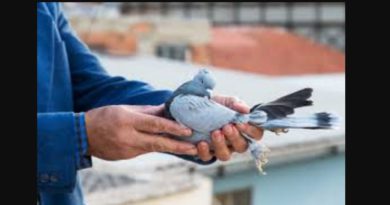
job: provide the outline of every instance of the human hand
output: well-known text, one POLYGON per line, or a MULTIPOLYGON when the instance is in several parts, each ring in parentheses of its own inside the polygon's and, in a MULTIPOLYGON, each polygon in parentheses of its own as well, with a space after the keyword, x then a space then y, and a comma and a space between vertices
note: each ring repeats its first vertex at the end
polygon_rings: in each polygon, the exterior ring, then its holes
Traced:
POLYGON ((165 133, 183 137, 191 135, 191 130, 182 126, 175 122, 161 117, 163 106, 138 106, 116 105, 106 106, 90 110, 85 115, 87 133, 89 146, 88 151, 92 156, 107 160, 114 160, 129 159, 150 152, 168 152, 176 154, 197 155, 197 150, 196 146, 186 142, 177 141, 163 136, 161 133, 165 133))
MULTIPOLYGON (((230 159, 232 153, 235 152, 242 153, 246 151, 248 144, 245 138, 241 136, 240 132, 244 133, 252 137, 257 140, 261 140, 263 134, 263 130, 254 126, 247 124, 238 124, 236 125, 230 124, 224 126, 221 130, 216 130, 211 133, 211 138, 212 144, 214 148, 214 153, 210 151, 210 146, 207 142, 203 141, 197 144, 198 152, 199 157, 204 161, 208 161, 215 155, 218 159, 222 161, 226 161, 230 159)), ((219 95, 214 95, 211 99, 238 112, 243 113, 249 113, 250 109, 248 105, 245 102, 241 101, 234 97, 219 95)))

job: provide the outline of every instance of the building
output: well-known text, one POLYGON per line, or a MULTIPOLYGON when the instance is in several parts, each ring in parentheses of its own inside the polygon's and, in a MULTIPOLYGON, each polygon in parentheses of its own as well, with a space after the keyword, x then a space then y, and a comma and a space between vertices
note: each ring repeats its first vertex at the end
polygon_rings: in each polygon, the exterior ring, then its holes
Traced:
POLYGON ((151 55, 204 65, 211 65, 225 68, 236 69, 270 75, 285 75, 315 73, 344 72, 345 68, 345 59, 344 50, 345 36, 344 3, 265 3, 246 2, 238 3, 140 3, 130 3, 104 4, 97 6, 95 13, 91 12, 87 15, 72 15, 72 24, 76 29, 82 39, 92 48, 96 50, 104 50, 112 54, 131 55, 151 55))
POLYGON ((147 3, 141 2, 129 2, 119 4, 122 14, 135 15, 141 16, 146 15, 164 17, 175 17, 185 19, 206 19, 210 21, 212 26, 236 26, 240 25, 259 26, 283 27, 313 39, 318 42, 328 44, 341 50, 345 49, 345 4, 342 2, 151 2, 147 3))

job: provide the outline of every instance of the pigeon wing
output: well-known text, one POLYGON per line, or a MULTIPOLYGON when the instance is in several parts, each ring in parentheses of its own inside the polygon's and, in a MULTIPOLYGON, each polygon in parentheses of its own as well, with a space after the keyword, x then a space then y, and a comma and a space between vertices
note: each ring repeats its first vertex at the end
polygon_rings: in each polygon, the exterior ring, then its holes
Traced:
POLYGON ((208 133, 214 130, 218 129, 227 124, 231 122, 235 117, 238 113, 220 104, 213 101, 206 97, 202 97, 191 95, 178 95, 172 102, 170 106, 170 112, 174 119, 180 123, 192 129, 202 133, 208 133))

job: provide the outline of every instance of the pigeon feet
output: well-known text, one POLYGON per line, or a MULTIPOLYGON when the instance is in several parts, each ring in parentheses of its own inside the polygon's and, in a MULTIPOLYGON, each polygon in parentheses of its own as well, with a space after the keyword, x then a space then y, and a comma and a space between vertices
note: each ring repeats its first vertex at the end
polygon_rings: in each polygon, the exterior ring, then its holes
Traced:
POLYGON ((290 130, 286 128, 276 128, 274 129, 270 130, 276 134, 276 135, 280 135, 280 133, 286 133, 290 130))

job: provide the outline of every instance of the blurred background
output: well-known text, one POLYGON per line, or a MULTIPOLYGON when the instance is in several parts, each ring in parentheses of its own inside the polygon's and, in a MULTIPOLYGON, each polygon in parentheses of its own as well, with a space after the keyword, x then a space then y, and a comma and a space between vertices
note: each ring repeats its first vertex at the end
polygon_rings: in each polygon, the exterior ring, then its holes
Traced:
MULTIPOLYGON (((143 80, 161 89, 174 89, 189 79, 201 68, 210 68, 217 80, 216 93, 237 96, 251 105, 271 100, 304 87, 313 87, 314 106, 297 111, 297 115, 321 111, 331 111, 345 118, 345 3, 308 2, 304 3, 283 2, 133 2, 120 3, 63 3, 63 8, 76 33, 99 58, 110 74, 124 76, 129 79, 143 80)), ((209 166, 200 166, 169 155, 155 153, 142 156, 127 161, 109 162, 93 158, 94 168, 82 171, 82 180, 87 202, 91 204, 135 204, 140 205, 167 204, 242 205, 275 204, 303 205, 308 204, 345 204, 345 127, 343 119, 339 130, 313 131, 291 130, 287 135, 278 136, 266 132, 263 142, 271 148, 266 177, 258 174, 248 153, 236 155, 228 162, 218 162, 209 166)))

